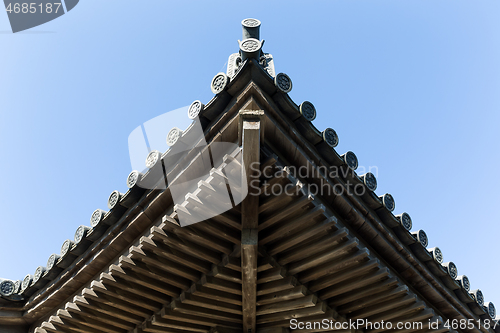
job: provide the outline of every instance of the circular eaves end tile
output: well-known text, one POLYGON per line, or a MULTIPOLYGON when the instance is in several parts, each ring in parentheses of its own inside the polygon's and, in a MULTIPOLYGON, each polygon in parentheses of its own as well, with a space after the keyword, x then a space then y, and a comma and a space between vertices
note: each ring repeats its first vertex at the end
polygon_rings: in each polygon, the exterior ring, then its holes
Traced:
POLYGON ((420 244, 425 248, 428 246, 428 238, 424 230, 419 230, 415 232, 412 232, 413 235, 420 244))
POLYGON ((197 118, 202 111, 203 111, 204 107, 203 103, 202 103, 198 100, 197 100, 192 103, 191 104, 188 109, 188 117, 193 120, 197 118))
POLYGON ((71 240, 67 239, 63 244, 61 248, 61 257, 62 257, 66 256, 69 251, 70 251, 72 246, 73 246, 73 242, 71 240))
POLYGON ((90 223, 92 227, 94 227, 98 225, 102 220, 104 216, 104 212, 100 209, 96 209, 92 214, 91 216, 90 223))
POLYGON ((140 175, 139 171, 135 170, 128 175, 127 180, 127 186, 128 188, 132 188, 136 185, 139 180, 140 175))
POLYGON ((243 20, 242 20, 241 24, 246 27, 253 28, 253 27, 257 27, 261 25, 261 22, 259 20, 252 18, 248 18, 243 20))
POLYGON ((449 262, 444 264, 443 265, 446 269, 447 272, 451 278, 455 280, 457 278, 458 274, 458 270, 456 266, 453 262, 449 262))
POLYGON ((299 111, 305 119, 309 121, 313 121, 316 117, 316 110, 314 106, 311 102, 307 101, 305 101, 299 105, 299 111))
POLYGON ((493 303, 492 302, 488 302, 484 304, 487 308, 489 316, 493 319, 497 318, 496 317, 496 309, 493 303))
POLYGON ((322 132, 323 139, 329 146, 333 148, 337 146, 339 142, 338 136, 334 129, 330 129, 332 128, 327 128, 322 132))
POLYGON ((30 285, 33 279, 33 276, 31 274, 27 274, 23 280, 21 284, 21 292, 24 292, 30 285))
POLYGON ((484 297, 481 290, 477 289, 470 293, 475 300, 479 305, 484 305, 484 297))
POLYGON ((81 226, 78 227, 75 233, 74 240, 75 244, 79 244, 85 236, 87 230, 86 226, 81 225, 81 226))
POLYGON ((344 161, 350 169, 355 170, 358 168, 358 161, 357 156, 351 151, 349 151, 342 155, 343 162, 344 161))
POLYGON ((182 131, 178 128, 177 127, 173 127, 169 132, 167 136, 166 142, 169 147, 171 147, 175 145, 181 136, 182 135, 182 131))
POLYGON ((363 182, 367 188, 371 191, 375 191, 377 187, 377 181, 375 176, 370 172, 369 172, 362 176, 361 177, 363 181, 363 182))
POLYGON ((462 288, 466 291, 469 292, 470 290, 470 282, 467 276, 463 275, 457 277, 457 280, 462 288))
POLYGON ((382 200, 383 204, 387 209, 388 210, 392 212, 395 208, 395 203, 394 198, 389 194, 387 193, 382 196, 382 200))
POLYGON ((14 283, 15 287, 14 293, 16 294, 20 292, 21 288, 22 282, 21 280, 18 280, 14 283))
POLYGON ((154 167, 160 158, 161 155, 159 151, 155 150, 153 150, 148 154, 145 162, 146 166, 146 167, 150 169, 154 167))
POLYGON ((46 268, 42 266, 38 266, 33 277, 33 284, 34 284, 40 280, 44 273, 46 269, 46 268))
POLYGON ((407 213, 405 212, 397 216, 398 220, 399 219, 401 226, 408 231, 410 231, 412 227, 412 221, 410 215, 407 213))
POLYGON ((285 93, 289 93, 292 89, 292 82, 289 76, 283 73, 278 73, 280 74, 277 74, 274 80, 275 86, 281 91, 285 93))
POLYGON ((220 93, 225 90, 229 82, 229 78, 225 73, 219 72, 221 73, 216 74, 212 80, 211 83, 211 91, 216 95, 220 93))
POLYGON ((121 196, 121 194, 119 191, 115 190, 110 195, 108 199, 108 203, 107 204, 109 209, 113 209, 117 204, 120 200, 121 196))
POLYGON ((14 282, 10 280, 2 280, 4 281, 0 282, 0 295, 7 297, 8 297, 15 293, 14 292, 16 287, 14 282))
POLYGON ((443 263, 443 254, 441 250, 437 247, 433 247, 435 248, 431 249, 431 253, 433 257, 434 260, 439 263, 443 263))
POLYGON ((58 258, 59 260, 59 255, 56 254, 52 254, 49 258, 47 262, 47 266, 46 266, 49 271, 56 265, 58 258))

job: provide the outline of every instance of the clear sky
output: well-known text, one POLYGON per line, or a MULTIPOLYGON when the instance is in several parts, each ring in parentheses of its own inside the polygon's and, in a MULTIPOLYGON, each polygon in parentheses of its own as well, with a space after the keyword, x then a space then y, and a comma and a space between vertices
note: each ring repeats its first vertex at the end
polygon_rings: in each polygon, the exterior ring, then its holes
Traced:
POLYGON ((238 51, 237 39, 241 39, 241 20, 250 16, 262 20, 261 38, 266 40, 264 51, 273 54, 277 72, 287 73, 294 82, 290 97, 298 104, 305 100, 313 102, 319 114, 313 123, 321 130, 332 126, 340 137, 337 152, 354 151, 363 167, 376 167, 378 171, 378 194, 391 193, 396 201, 395 213, 408 212, 413 220, 413 230, 423 229, 429 234, 429 247, 440 246, 446 261, 455 261, 460 274, 469 275, 473 289, 481 288, 487 300, 500 304, 499 234, 500 178, 496 168, 500 163, 498 143, 500 139, 500 4, 497 0, 426 0, 258 1, 174 1, 82 0, 71 12, 53 21, 22 33, 11 34, 6 12, 0 13, 1 66, 0 73, 0 278, 21 279, 46 262, 51 253, 58 253, 65 239, 72 239, 79 224, 89 225, 90 214, 97 208, 106 208, 107 198, 113 190, 126 191, 126 178, 131 169, 127 143, 128 135, 139 125, 166 112, 183 107, 198 99, 206 104, 211 98, 210 81, 217 72, 224 70, 228 55, 238 51))

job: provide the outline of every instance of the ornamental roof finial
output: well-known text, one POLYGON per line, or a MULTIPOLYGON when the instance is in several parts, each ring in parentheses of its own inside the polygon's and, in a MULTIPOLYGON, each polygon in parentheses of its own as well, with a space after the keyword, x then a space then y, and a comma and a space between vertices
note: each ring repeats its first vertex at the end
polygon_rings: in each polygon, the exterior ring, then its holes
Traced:
POLYGON ((250 38, 254 38, 258 40, 260 39, 260 27, 261 23, 258 19, 248 18, 241 21, 243 30, 242 39, 244 40, 250 38))

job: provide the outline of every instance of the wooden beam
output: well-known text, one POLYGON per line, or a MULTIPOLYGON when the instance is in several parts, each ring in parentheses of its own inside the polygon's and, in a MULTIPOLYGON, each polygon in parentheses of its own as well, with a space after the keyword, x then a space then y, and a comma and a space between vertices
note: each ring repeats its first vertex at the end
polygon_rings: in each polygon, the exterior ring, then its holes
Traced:
POLYGON ((101 273, 100 278, 101 282, 106 285, 114 286, 121 289, 137 295, 141 297, 145 297, 149 300, 163 304, 167 303, 171 299, 155 291, 138 284, 129 282, 121 278, 111 275, 107 273, 101 273))
POLYGON ((169 296, 173 297, 177 297, 181 294, 179 288, 171 286, 170 284, 159 281, 149 277, 143 275, 137 274, 131 270, 125 271, 122 266, 115 265, 111 265, 109 270, 111 275, 120 277, 130 282, 141 285, 148 288, 169 296))
POLYGON ((347 228, 341 228, 333 232, 328 234, 324 237, 320 239, 304 244, 299 248, 293 248, 282 254, 278 258, 278 262, 283 265, 306 258, 329 248, 338 243, 343 239, 347 237, 349 233, 347 228))
POLYGON ((127 322, 131 323, 135 325, 139 324, 143 321, 142 317, 134 315, 120 309, 112 307, 107 305, 101 304, 90 299, 87 299, 81 296, 75 296, 73 299, 73 303, 82 308, 94 310, 95 312, 102 313, 108 315, 113 318, 118 318, 127 322))
POLYGON ((292 300, 306 296, 308 291, 306 287, 302 285, 290 289, 275 293, 259 296, 257 299, 257 306, 263 305, 292 300))
POLYGON ((210 298, 194 295, 188 292, 181 294, 180 299, 181 303, 203 308, 204 308, 240 315, 242 314, 242 310, 241 305, 236 305, 228 303, 221 302, 221 301, 210 298))
POLYGON ((140 240, 140 249, 146 249, 162 257, 186 266, 199 271, 205 274, 209 272, 211 268, 211 264, 210 264, 205 261, 191 256, 182 252, 176 250, 172 248, 160 241, 155 241, 149 237, 142 236, 140 240))
POLYGON ((225 302, 241 306, 242 304, 242 300, 241 295, 237 295, 224 291, 217 290, 203 285, 201 283, 193 284, 189 290, 190 293, 194 295, 210 298, 221 302, 225 302))
POLYGON ((312 292, 316 292, 320 290, 341 282, 349 280, 356 277, 360 275, 366 275, 366 273, 370 271, 374 271, 379 269, 380 262, 378 259, 374 258, 359 265, 355 267, 330 275, 324 277, 310 282, 308 286, 312 292))
POLYGON ((70 313, 76 314, 94 321, 100 322, 104 325, 108 325, 110 324, 119 328, 124 329, 128 331, 136 326, 128 322, 122 320, 115 316, 110 316, 102 312, 93 310, 89 308, 88 309, 77 307, 79 306, 74 303, 67 302, 64 309, 70 313))
POLYGON ((176 321, 174 320, 165 319, 160 316, 155 314, 151 319, 150 322, 154 325, 159 327, 163 327, 169 329, 181 329, 190 331, 203 333, 204 332, 208 332, 209 330, 208 326, 176 321))
POLYGON ((259 198, 258 193, 260 181, 260 154, 261 136, 263 136, 263 131, 260 119, 264 111, 240 111, 240 118, 241 139, 243 156, 242 180, 245 179, 248 187, 248 194, 243 200, 241 206, 241 224, 242 228, 241 241, 242 292, 243 328, 243 333, 256 333, 256 308, 257 286, 258 231, 259 213, 259 198))
POLYGON ((173 309, 169 307, 164 307, 160 312, 160 314, 163 319, 179 321, 188 323, 193 324, 205 326, 214 326, 218 325, 231 328, 241 329, 241 324, 215 318, 201 317, 195 315, 182 313, 173 309))
POLYGON ((390 290, 383 290, 386 288, 381 288, 377 285, 370 288, 366 288, 362 295, 359 299, 336 308, 339 313, 348 313, 371 306, 380 303, 385 300, 397 298, 408 293, 409 290, 407 286, 405 285, 394 288, 390 290))

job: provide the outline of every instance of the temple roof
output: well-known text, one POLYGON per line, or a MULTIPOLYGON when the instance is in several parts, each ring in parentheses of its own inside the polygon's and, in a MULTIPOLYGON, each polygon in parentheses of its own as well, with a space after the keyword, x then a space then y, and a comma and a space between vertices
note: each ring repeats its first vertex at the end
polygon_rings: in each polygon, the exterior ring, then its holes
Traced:
MULTIPOLYGON (((316 116, 316 109, 310 101, 293 102, 288 94, 293 87, 291 77, 275 72, 273 55, 264 52, 259 32, 260 22, 254 19, 242 20, 243 34, 239 52, 230 55, 226 73, 217 73, 210 83, 214 96, 207 104, 195 100, 187 110, 193 124, 183 131, 174 127, 168 134, 170 149, 164 152, 153 151, 146 158, 147 170, 131 172, 127 179, 128 192, 113 191, 108 199, 108 211, 97 209, 92 213, 89 225, 78 226, 74 238, 64 241, 60 253, 51 255, 46 266, 41 266, 21 281, 0 280, 0 325, 28 325, 36 328, 35 332, 100 332, 101 323, 112 322, 109 332, 157 332, 179 330, 198 332, 240 330, 245 327, 245 281, 241 250, 246 228, 244 205, 246 184, 237 181, 243 170, 248 170, 244 156, 256 145, 260 173, 256 209, 258 223, 252 227, 258 231, 256 281, 255 326, 262 331, 285 327, 291 318, 317 320, 324 318, 337 322, 360 318, 373 320, 438 321, 438 329, 425 328, 419 331, 452 332, 444 326, 445 319, 484 320, 497 317, 493 303, 485 301, 480 290, 470 290, 469 278, 459 274, 454 262, 443 262, 443 254, 438 247, 428 248, 428 235, 412 223, 410 215, 402 210, 395 215, 395 199, 389 194, 376 193, 377 181, 372 173, 357 175, 358 160, 353 152, 336 152, 339 138, 333 128, 319 129, 312 123, 316 116), (245 147, 245 123, 259 123, 259 135, 245 147), (173 191, 189 177, 198 179, 195 187, 186 188, 180 201, 173 191), (229 188, 233 207, 222 207, 221 193, 229 188), (196 165, 211 161, 210 172, 201 177, 196 165), (215 146, 222 142, 234 144, 217 157, 215 146), (277 187, 288 188, 290 192, 272 192, 277 187), (175 149, 184 144, 184 155, 175 149)), ((492 330, 477 325, 470 331, 487 332, 492 330)))

